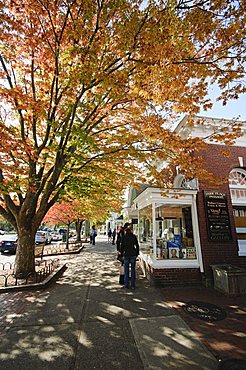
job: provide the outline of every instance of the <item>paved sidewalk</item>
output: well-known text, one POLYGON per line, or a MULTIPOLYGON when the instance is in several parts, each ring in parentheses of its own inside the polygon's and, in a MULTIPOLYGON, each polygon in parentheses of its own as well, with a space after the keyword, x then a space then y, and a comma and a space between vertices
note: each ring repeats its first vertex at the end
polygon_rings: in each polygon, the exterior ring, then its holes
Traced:
MULTIPOLYGON (((199 287, 195 288, 189 287, 184 288, 178 288, 174 289, 170 288, 164 288, 160 289, 164 301, 171 307, 175 309, 176 313, 182 317, 182 318, 196 334, 200 339, 214 355, 219 360, 226 360, 230 358, 244 360, 244 370, 246 370, 246 296, 239 296, 233 297, 214 290, 216 289, 199 287), (193 317, 183 309, 184 305, 191 301, 198 301, 213 304, 220 308, 226 312, 226 318, 222 320, 211 322, 193 317)), ((239 368, 232 368, 235 370, 239 370, 239 368)))
POLYGON ((176 309, 164 301, 162 291, 151 286, 143 277, 139 276, 137 290, 123 290, 118 283, 119 264, 116 260, 115 246, 106 243, 106 237, 97 237, 96 246, 86 245, 83 251, 78 255, 62 256, 63 261, 67 263, 68 268, 60 279, 45 291, 7 293, 0 295, 0 369, 10 370, 65 370, 116 369, 143 370, 147 369, 216 370, 218 366, 218 361, 181 317, 176 309))

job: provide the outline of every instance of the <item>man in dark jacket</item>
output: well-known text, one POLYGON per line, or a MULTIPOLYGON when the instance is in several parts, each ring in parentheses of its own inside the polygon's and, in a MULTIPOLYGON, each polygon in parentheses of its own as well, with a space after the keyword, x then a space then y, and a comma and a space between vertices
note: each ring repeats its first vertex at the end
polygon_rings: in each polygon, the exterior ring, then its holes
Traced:
POLYGON ((122 251, 122 242, 125 230, 131 225, 131 224, 127 222, 128 223, 125 223, 123 227, 121 226, 119 231, 118 231, 116 243, 117 250, 120 255, 122 251))
POLYGON ((139 254, 139 246, 138 241, 136 235, 133 234, 131 227, 131 225, 129 225, 124 231, 124 235, 122 239, 121 246, 121 254, 123 255, 124 261, 124 288, 128 288, 129 274, 129 265, 131 265, 131 288, 134 289, 136 288, 136 259, 139 254))
POLYGON ((125 226, 121 226, 118 232, 117 236, 116 245, 118 253, 117 260, 121 262, 120 273, 119 279, 119 283, 120 285, 124 285, 124 261, 122 251, 122 243, 124 235, 124 233, 127 227, 131 225, 128 222, 123 225, 125 226))

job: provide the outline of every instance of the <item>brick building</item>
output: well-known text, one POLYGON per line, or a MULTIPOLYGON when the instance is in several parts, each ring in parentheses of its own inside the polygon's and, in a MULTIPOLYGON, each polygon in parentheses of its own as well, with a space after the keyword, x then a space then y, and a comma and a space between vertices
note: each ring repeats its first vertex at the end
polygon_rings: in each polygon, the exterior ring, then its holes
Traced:
POLYGON ((199 117, 197 117, 193 129, 188 126, 184 117, 175 130, 184 138, 190 136, 207 138, 208 145, 201 154, 206 161, 205 167, 217 176, 227 177, 228 181, 218 187, 210 188, 200 178, 187 182, 182 174, 177 174, 173 181, 174 187, 163 195, 162 190, 154 187, 143 186, 141 190, 131 189, 129 193, 128 206, 124 211, 126 219, 132 219, 140 244, 142 268, 147 277, 157 285, 174 285, 199 284, 212 285, 213 279, 213 265, 230 265, 246 268, 246 124, 241 136, 234 145, 221 145, 211 141, 211 135, 229 123, 225 120, 206 118, 202 125, 199 117), (221 150, 225 150, 229 153, 228 157, 221 155, 221 150))

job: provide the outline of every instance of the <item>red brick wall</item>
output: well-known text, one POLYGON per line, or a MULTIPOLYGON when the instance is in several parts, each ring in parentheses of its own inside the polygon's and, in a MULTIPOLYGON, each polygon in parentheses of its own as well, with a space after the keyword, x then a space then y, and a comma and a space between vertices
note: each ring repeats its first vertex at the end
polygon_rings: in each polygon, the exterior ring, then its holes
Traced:
MULTIPOLYGON (((199 269, 186 269, 182 268, 174 269, 154 269, 141 260, 141 266, 147 277, 153 284, 164 286, 194 285, 203 283, 209 286, 212 281, 213 275, 211 267, 212 264, 222 264, 227 263, 246 268, 246 257, 238 257, 237 240, 234 220, 228 181, 224 184, 218 187, 210 187, 205 183, 199 180, 199 191, 197 197, 197 204, 199 227, 204 268, 205 272, 201 274, 199 269), (204 195, 203 191, 218 191, 226 193, 229 213, 232 236, 232 240, 224 242, 212 241, 208 240, 204 195)), ((209 145, 201 154, 206 161, 206 165, 204 167, 213 172, 217 176, 225 177, 228 179, 230 171, 235 168, 239 167, 238 157, 243 157, 246 165, 246 149, 243 147, 233 147, 218 145, 209 145), (221 150, 230 150, 231 153, 229 158, 221 156, 221 150)))
MULTIPOLYGON (((199 227, 203 260, 204 264, 205 274, 208 277, 212 278, 212 270, 210 265, 215 264, 229 263, 239 266, 246 267, 246 257, 238 257, 237 240, 234 220, 228 182, 216 188, 208 187, 206 183, 199 181, 199 191, 197 200, 199 227), (232 241, 225 241, 221 242, 208 240, 204 197, 203 190, 208 191, 218 191, 226 193, 232 234, 232 241)), ((243 147, 227 147, 219 145, 209 145, 202 153, 203 158, 206 160, 206 168, 211 171, 217 176, 226 177, 228 178, 231 170, 235 168, 239 167, 238 157, 244 157, 244 164, 246 164, 246 149, 243 147), (230 150, 231 153, 229 158, 223 157, 221 154, 221 150, 226 150, 230 150)))
POLYGON ((201 281, 202 277, 199 269, 186 269, 182 268, 160 269, 154 269, 143 261, 141 261, 141 266, 144 271, 147 278, 153 285, 160 286, 174 286, 201 285, 201 281))
POLYGON ((154 285, 159 286, 175 286, 200 285, 201 283, 201 275, 199 269, 188 269, 178 268, 175 268, 171 269, 152 269, 152 272, 150 276, 150 280, 154 285))

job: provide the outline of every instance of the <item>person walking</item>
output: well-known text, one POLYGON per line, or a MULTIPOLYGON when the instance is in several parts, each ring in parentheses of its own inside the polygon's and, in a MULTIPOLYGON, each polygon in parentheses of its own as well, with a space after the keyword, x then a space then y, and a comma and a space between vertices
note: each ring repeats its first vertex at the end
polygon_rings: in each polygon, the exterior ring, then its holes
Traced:
POLYGON ((114 228, 112 234, 112 245, 115 245, 116 233, 116 228, 114 228))
POLYGON ((112 232, 111 228, 109 228, 108 233, 108 243, 111 243, 112 239, 112 232))
POLYGON ((95 239, 97 235, 97 232, 95 228, 95 224, 94 226, 93 224, 91 234, 91 239, 90 237, 91 241, 91 244, 94 245, 95 245, 95 239))
POLYGON ((131 288, 134 289, 136 288, 136 259, 139 254, 139 244, 137 238, 135 234, 133 234, 131 225, 129 225, 124 231, 124 233, 121 244, 121 254, 123 255, 124 263, 124 288, 129 288, 129 264, 131 267, 131 288))
POLYGON ((120 268, 119 283, 120 285, 124 285, 124 261, 122 253, 122 242, 124 234, 125 229, 129 226, 130 226, 130 223, 125 223, 124 226, 119 226, 117 236, 116 242, 116 246, 118 254, 117 259, 121 264, 120 268))
POLYGON ((122 242, 125 230, 127 230, 125 229, 131 225, 131 224, 127 222, 127 223, 124 224, 124 226, 120 226, 118 230, 116 242, 116 247, 119 255, 123 254, 122 253, 122 242))

